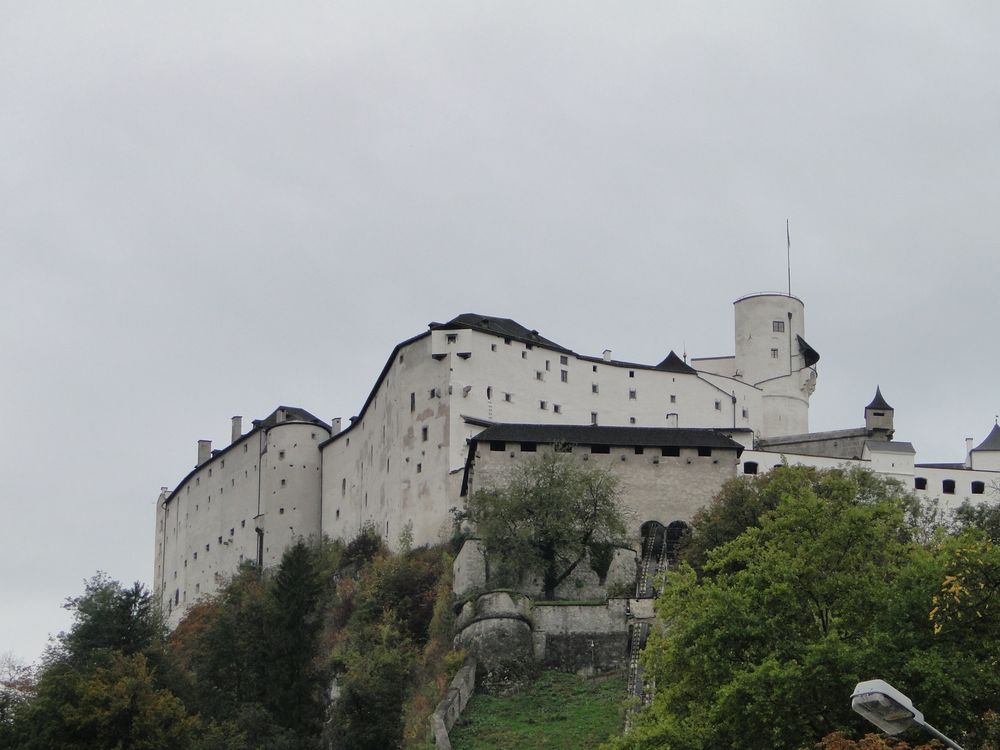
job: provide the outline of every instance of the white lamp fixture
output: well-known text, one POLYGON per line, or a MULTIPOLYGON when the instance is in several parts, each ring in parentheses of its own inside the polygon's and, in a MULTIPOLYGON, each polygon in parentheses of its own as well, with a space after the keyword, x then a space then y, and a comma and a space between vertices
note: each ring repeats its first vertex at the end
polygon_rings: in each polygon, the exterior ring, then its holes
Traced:
POLYGON ((857 684, 851 697, 851 706, 854 711, 888 734, 896 735, 913 726, 921 727, 954 750, 963 750, 958 744, 948 738, 926 722, 922 713, 915 708, 908 697, 883 680, 876 679, 862 682, 857 684))

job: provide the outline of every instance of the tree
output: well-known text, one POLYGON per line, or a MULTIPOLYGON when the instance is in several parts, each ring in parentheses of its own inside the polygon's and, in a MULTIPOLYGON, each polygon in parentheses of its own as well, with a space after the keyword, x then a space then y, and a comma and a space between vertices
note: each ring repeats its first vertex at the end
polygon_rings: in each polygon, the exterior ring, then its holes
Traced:
POLYGON ((943 598, 948 575, 965 576, 967 587, 995 568, 985 550, 976 550, 974 567, 953 573, 957 564, 950 540, 939 546, 915 543, 907 518, 908 500, 870 475, 854 482, 850 474, 786 468, 789 491, 753 526, 708 553, 703 577, 686 564, 668 578, 656 606, 663 629, 652 636, 644 654, 645 674, 657 685, 653 704, 638 716, 632 732, 610 745, 618 749, 706 750, 723 747, 788 750, 810 747, 837 729, 859 734, 868 728, 850 711, 847 696, 856 681, 882 676, 919 700, 921 708, 949 734, 981 739, 984 714, 1000 700, 1000 676, 996 667, 1000 629, 993 618, 979 618, 942 605, 938 633, 929 617, 934 595, 943 598))
POLYGON ((474 492, 463 516, 471 521, 491 560, 498 559, 500 575, 517 579, 528 573, 541 573, 545 599, 553 599, 557 587, 572 574, 593 546, 618 542, 625 536, 625 524, 616 477, 607 470, 580 466, 569 455, 557 452, 546 452, 515 468, 504 486, 483 488, 474 492))

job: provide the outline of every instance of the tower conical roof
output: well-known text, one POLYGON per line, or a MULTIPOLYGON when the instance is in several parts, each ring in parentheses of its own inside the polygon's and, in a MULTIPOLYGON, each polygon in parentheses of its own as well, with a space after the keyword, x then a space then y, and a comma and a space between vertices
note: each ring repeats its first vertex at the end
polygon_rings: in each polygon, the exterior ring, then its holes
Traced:
POLYGON ((995 424, 993 428, 987 437, 980 445, 973 449, 973 452, 986 451, 1000 451, 1000 425, 995 424))
POLYGON ((877 386, 876 393, 872 401, 864 408, 867 410, 872 409, 876 410, 895 411, 885 400, 880 391, 880 387, 877 386))

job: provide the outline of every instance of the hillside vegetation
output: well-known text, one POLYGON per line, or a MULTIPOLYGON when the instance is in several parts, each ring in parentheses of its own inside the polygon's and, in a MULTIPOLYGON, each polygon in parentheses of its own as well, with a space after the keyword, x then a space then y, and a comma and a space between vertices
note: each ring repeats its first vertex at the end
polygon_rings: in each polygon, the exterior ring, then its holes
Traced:
POLYGON ((609 738, 620 733, 623 723, 622 707, 625 690, 624 678, 620 675, 588 679, 569 674, 547 671, 524 692, 514 696, 500 697, 481 694, 475 695, 449 736, 454 750, 506 750, 510 748, 557 750, 585 750, 598 748, 609 738))
POLYGON ((66 602, 75 619, 71 630, 59 636, 32 680, 20 679, 17 690, 0 691, 0 748, 24 750, 127 748, 138 750, 270 750, 426 748, 429 715, 462 657, 449 654, 451 638, 451 557, 443 548, 409 550, 397 555, 386 552, 378 536, 368 530, 348 545, 326 542, 290 547, 277 570, 266 574, 246 564, 218 594, 193 606, 173 633, 167 636, 151 595, 139 583, 128 588, 99 574, 88 582, 83 594, 66 602), (328 711, 331 683, 340 692, 332 713, 328 711))

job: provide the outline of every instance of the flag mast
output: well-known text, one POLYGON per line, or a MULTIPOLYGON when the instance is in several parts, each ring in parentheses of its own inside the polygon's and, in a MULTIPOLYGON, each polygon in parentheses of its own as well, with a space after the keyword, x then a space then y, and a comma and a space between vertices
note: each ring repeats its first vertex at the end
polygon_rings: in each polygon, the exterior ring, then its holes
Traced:
POLYGON ((790 239, 789 220, 786 218, 786 238, 787 242, 786 261, 788 284, 788 296, 791 296, 790 255, 790 239))

